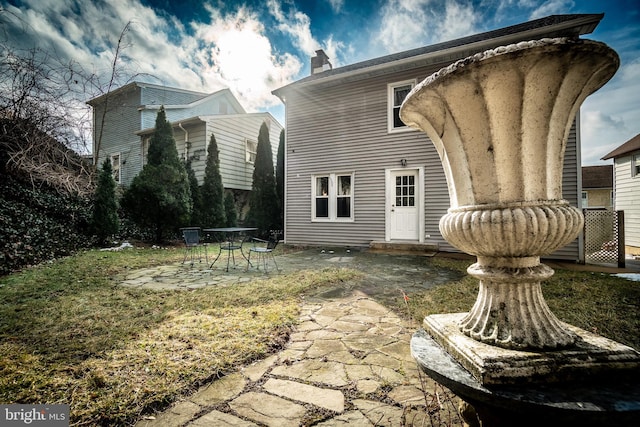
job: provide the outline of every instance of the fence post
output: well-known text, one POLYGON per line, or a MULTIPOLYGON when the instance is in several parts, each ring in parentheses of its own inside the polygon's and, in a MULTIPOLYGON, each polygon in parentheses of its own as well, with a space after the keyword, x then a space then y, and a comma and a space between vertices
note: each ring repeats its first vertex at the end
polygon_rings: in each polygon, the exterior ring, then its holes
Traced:
POLYGON ((626 264, 625 247, 625 239, 624 216, 624 211, 620 210, 621 211, 616 211, 616 217, 618 232, 618 240, 617 245, 618 253, 617 259, 619 268, 625 268, 626 264))

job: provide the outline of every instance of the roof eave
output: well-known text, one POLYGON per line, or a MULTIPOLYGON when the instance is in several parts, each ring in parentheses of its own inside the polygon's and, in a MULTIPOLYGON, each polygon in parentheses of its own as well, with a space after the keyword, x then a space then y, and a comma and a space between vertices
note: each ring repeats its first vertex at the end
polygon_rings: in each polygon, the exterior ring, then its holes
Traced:
MULTIPOLYGON (((457 39, 462 42, 452 47, 407 57, 370 66, 366 66, 349 71, 342 71, 338 68, 325 72, 326 75, 307 81, 303 79, 272 91, 273 94, 283 100, 288 89, 315 85, 355 79, 360 76, 365 79, 367 76, 406 69, 415 68, 418 64, 427 62, 431 59, 466 51, 480 52, 491 46, 505 45, 518 41, 536 39, 542 37, 547 37, 551 34, 574 28, 577 36, 591 33, 597 26, 605 14, 590 14, 578 15, 573 19, 553 24, 488 38, 469 43, 462 43, 467 37, 457 39)), ((455 43, 455 39, 450 42, 455 43)), ((370 61, 362 61, 365 63, 370 61)))
MULTIPOLYGON (((205 122, 201 116, 195 116, 188 118, 174 121, 170 122, 172 127, 177 127, 181 124, 183 125, 196 123, 201 122, 205 122)), ((153 128, 149 128, 143 129, 133 133, 139 136, 142 136, 153 133, 155 131, 155 127, 151 127, 153 128)))

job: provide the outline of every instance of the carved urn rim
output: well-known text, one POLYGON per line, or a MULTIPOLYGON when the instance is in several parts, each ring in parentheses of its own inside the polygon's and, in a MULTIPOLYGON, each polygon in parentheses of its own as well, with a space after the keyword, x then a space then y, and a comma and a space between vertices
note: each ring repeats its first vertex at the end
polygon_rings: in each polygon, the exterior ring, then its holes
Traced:
POLYGON ((459 60, 435 72, 416 85, 404 99, 411 99, 413 94, 420 91, 434 82, 456 73, 471 65, 499 56, 515 53, 520 51, 525 52, 537 47, 570 45, 573 47, 581 45, 586 46, 591 50, 597 50, 597 53, 608 56, 617 63, 616 68, 618 67, 620 61, 618 55, 608 46, 604 43, 592 40, 563 37, 557 38, 545 38, 520 42, 501 46, 478 53, 459 60))

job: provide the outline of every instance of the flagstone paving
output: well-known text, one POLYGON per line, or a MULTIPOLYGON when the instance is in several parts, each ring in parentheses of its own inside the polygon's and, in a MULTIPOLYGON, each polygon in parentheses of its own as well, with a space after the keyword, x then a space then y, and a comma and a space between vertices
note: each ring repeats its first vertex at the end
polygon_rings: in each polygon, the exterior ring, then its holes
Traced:
MULTIPOLYGON (((257 426, 383 426, 440 425, 430 422, 442 416, 436 399, 451 399, 448 405, 454 405, 448 392, 424 376, 420 375, 410 354, 409 341, 416 327, 396 315, 357 290, 352 296, 321 303, 308 303, 303 306, 299 329, 293 334, 285 349, 276 355, 243 368, 238 372, 213 382, 169 409, 149 419, 138 422, 137 427, 257 426), (326 325, 310 329, 311 324, 319 325, 318 318, 326 325)), ((452 415, 448 425, 460 425, 458 418, 452 415)))
MULTIPOLYGON (((406 263, 391 273, 379 273, 383 267, 375 258, 368 264, 350 253, 346 256, 331 254, 325 257, 317 254, 310 254, 317 268, 323 268, 328 263, 354 263, 372 275, 366 290, 349 289, 308 297, 302 307, 298 326, 282 351, 213 382, 164 411, 139 421, 135 427, 268 426, 411 426, 462 425, 459 417, 454 415, 458 402, 450 393, 419 372, 410 353, 409 341, 419 324, 401 318, 364 292, 373 288, 377 279, 383 293, 399 296, 398 283, 403 283, 403 289, 424 284, 425 277, 435 277, 427 268, 406 263)), ((228 286, 241 281, 251 280, 262 272, 235 270, 226 275, 219 270, 212 272, 205 267, 188 269, 180 264, 159 269, 133 272, 121 279, 124 286, 158 289, 176 288, 187 289, 202 286, 228 286)), ((284 270, 310 266, 310 260, 298 254, 289 258, 278 256, 278 264, 284 270)))

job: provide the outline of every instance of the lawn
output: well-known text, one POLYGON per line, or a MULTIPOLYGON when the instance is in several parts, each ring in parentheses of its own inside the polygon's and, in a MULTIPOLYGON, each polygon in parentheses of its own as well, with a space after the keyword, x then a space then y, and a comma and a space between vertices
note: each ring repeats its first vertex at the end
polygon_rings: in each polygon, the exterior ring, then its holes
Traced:
POLYGON ((0 279, 0 403, 65 403, 71 406, 71 425, 128 425, 145 411, 162 407, 211 379, 231 371, 235 367, 264 357, 282 345, 298 318, 300 297, 305 290, 357 277, 357 272, 343 269, 304 271, 226 288, 213 287, 191 291, 156 291, 128 289, 117 285, 113 277, 132 269, 182 260, 183 251, 175 249, 137 249, 118 252, 89 251, 0 279))
MULTIPOLYGON (((363 280, 363 273, 344 268, 283 274, 229 287, 211 287, 189 291, 154 291, 124 288, 114 279, 133 269, 181 261, 183 253, 180 249, 155 249, 148 248, 113 252, 89 251, 0 278, 0 403, 65 403, 71 406, 72 425, 128 425, 153 408, 162 408, 214 378, 232 371, 238 366, 263 358, 282 346, 298 319, 301 295, 310 290, 346 281, 363 280)), ((640 284, 606 274, 557 270, 555 276, 542 286, 547 302, 559 319, 640 349, 640 284)), ((476 297, 477 281, 469 276, 422 292, 413 292, 407 302, 401 297, 393 308, 401 315, 419 319, 431 313, 468 311, 476 297)), ((470 262, 435 257, 423 260, 439 268, 465 271, 470 262)))
MULTIPOLYGON (((542 284, 543 295, 552 312, 562 321, 599 334, 640 350, 640 282, 632 281, 605 273, 556 269, 554 276, 542 284)), ((475 301, 478 290, 478 280, 466 274, 462 280, 439 286, 425 292, 413 295, 407 303, 409 312, 412 318, 421 319, 430 314, 469 311, 475 301)), ((434 266, 465 272, 471 261, 463 261, 437 257, 433 259, 434 266)))

